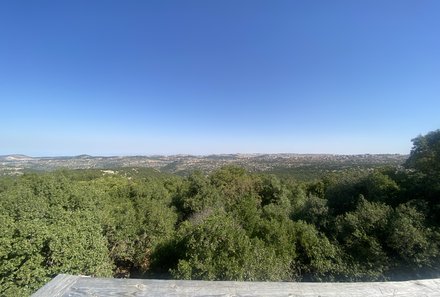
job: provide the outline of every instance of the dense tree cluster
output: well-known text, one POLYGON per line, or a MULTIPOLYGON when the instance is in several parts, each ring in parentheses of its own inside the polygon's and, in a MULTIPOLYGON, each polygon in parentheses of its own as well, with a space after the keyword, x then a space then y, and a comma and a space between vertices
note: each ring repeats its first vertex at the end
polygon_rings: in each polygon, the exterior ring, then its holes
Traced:
POLYGON ((29 295, 58 273, 82 274, 94 276, 143 277, 219 280, 312 281, 333 280, 354 281, 416 278, 440 277, 440 130, 414 139, 414 147, 405 167, 374 170, 349 170, 312 182, 300 182, 292 178, 249 172, 239 167, 224 167, 209 175, 195 172, 186 177, 162 174, 140 169, 121 170, 118 174, 103 174, 101 170, 63 171, 40 174, 26 174, 18 178, 0 178, 0 294, 10 296, 29 295))

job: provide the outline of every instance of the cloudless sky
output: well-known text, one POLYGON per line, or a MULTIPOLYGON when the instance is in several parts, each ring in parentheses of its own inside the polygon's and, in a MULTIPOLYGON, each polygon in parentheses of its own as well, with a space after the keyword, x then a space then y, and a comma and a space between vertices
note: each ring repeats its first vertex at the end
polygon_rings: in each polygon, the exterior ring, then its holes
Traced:
POLYGON ((101 0, 47 1, 2 0, 0 7, 0 154, 20 153, 34 156, 91 154, 96 155, 251 153, 409 153, 413 137, 440 128, 440 1, 434 0, 363 0, 355 1, 301 0, 277 1, 273 0, 125 1, 101 0))

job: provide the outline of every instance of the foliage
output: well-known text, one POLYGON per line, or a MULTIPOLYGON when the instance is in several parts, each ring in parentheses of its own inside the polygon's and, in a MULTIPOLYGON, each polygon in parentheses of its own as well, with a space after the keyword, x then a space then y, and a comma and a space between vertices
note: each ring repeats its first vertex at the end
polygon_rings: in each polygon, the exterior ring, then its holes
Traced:
POLYGON ((100 170, 61 170, 50 173, 28 174, 14 178, 0 177, 0 295, 13 296, 28 296, 58 273, 83 274, 95 276, 142 277, 220 280, 321 281, 402 279, 440 276, 440 156, 440 130, 414 139, 414 147, 404 167, 391 167, 368 170, 353 168, 331 174, 307 183, 288 175, 252 173, 235 166, 226 166, 208 175, 197 171, 183 177, 134 168, 125 168, 109 174, 100 170))
POLYGON ((266 246, 259 240, 252 240, 247 236, 245 231, 230 217, 225 214, 215 214, 207 218, 202 222, 196 225, 186 224, 182 225, 179 236, 180 240, 183 241, 184 257, 180 259, 175 270, 173 270, 173 276, 178 278, 191 279, 222 280, 228 279, 241 280, 277 280, 290 278, 289 262, 283 262, 284 259, 276 257, 274 250, 266 246))
POLYGON ((0 194, 0 201, 2 202, 0 231, 2 235, 0 242, 0 291, 2 295, 13 296, 26 296, 36 290, 56 274, 63 273, 83 274, 101 276, 110 276, 112 272, 112 266, 107 251, 107 240, 102 234, 102 230, 91 202, 84 199, 88 196, 86 192, 79 192, 81 188, 73 188, 63 176, 39 176, 33 175, 23 177, 15 186, 0 194))
POLYGON ((344 272, 340 257, 340 252, 337 246, 331 243, 325 235, 321 233, 312 225, 301 221, 295 222, 295 233, 298 257, 297 258, 297 269, 300 275, 302 275, 304 279, 311 280, 334 280, 334 277, 344 272))
POLYGON ((417 271, 423 268, 419 273, 427 274, 426 276, 436 275, 439 271, 439 258, 440 254, 439 243, 439 233, 434 231, 430 228, 426 228, 425 215, 410 203, 400 205, 394 210, 390 224, 389 236, 386 242, 388 246, 395 254, 398 265, 396 270, 396 274, 417 274, 417 271))
POLYGON ((347 256, 347 262, 353 269, 352 274, 354 279, 380 279, 388 268, 390 260, 383 248, 383 242, 386 237, 386 227, 388 223, 391 208, 387 205, 375 202, 370 202, 360 197, 357 207, 354 211, 342 215, 337 218, 336 223, 337 236, 340 243, 347 256))
MULTIPOLYGON (((415 171, 415 175, 418 179, 418 181, 416 189, 420 190, 421 196, 420 198, 429 202, 430 206, 429 220, 440 226, 440 156, 440 128, 439 130, 433 131, 423 136, 419 136, 413 140, 413 147, 410 155, 405 165, 406 167, 415 171)), ((416 193, 412 190, 411 194, 415 197, 416 193)))
POLYGON ((411 151, 410 155, 405 165, 409 168, 415 169, 425 174, 432 175, 438 175, 440 172, 440 128, 439 130, 433 131, 423 136, 419 136, 412 140, 413 142, 413 147, 411 151))

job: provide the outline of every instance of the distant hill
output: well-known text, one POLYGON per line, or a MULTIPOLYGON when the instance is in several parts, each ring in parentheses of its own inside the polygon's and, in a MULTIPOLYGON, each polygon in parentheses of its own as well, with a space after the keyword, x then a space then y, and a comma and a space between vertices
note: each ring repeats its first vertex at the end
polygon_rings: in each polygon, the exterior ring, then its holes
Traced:
POLYGON ((20 154, 14 154, 10 155, 1 155, 0 157, 0 161, 4 161, 2 160, 9 161, 17 161, 30 160, 33 158, 28 156, 20 154))
POLYGON ((109 169, 133 167, 146 168, 152 168, 162 172, 181 174, 186 174, 191 171, 198 170, 208 173, 220 167, 228 165, 237 165, 254 172, 267 172, 291 175, 304 179, 308 179, 321 176, 326 173, 354 168, 359 169, 367 169, 385 166, 399 166, 407 159, 408 155, 390 154, 333 155, 329 154, 228 154, 201 156, 185 155, 163 156, 113 156, 109 157, 84 155, 57 157, 31 157, 17 154, 0 156, 0 175, 19 175, 29 171, 52 171, 60 168, 75 169, 109 169))

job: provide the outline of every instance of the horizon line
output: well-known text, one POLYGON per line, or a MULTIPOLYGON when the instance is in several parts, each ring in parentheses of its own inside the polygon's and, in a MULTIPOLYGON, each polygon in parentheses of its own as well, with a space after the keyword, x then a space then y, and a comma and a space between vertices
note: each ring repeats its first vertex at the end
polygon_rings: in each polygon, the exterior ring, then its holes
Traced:
POLYGON ((12 157, 42 158, 46 158, 81 157, 93 157, 91 158, 102 157, 108 158, 117 157, 162 157, 185 156, 198 157, 221 156, 244 155, 254 156, 271 155, 314 155, 349 156, 374 155, 393 155, 406 156, 411 154, 409 153, 343 153, 323 153, 325 152, 317 153, 279 152, 275 152, 265 153, 258 152, 248 153, 237 152, 235 153, 214 153, 198 154, 184 153, 162 154, 109 154, 97 155, 84 153, 82 154, 75 154, 67 155, 69 154, 57 155, 56 154, 50 155, 31 155, 18 153, 8 154, 4 154, 0 155, 1 158, 12 157))

